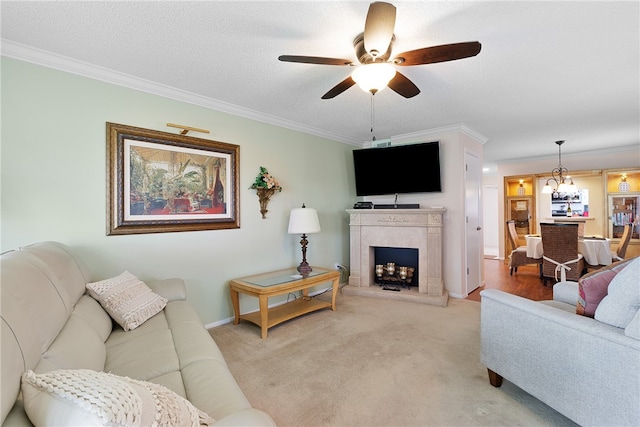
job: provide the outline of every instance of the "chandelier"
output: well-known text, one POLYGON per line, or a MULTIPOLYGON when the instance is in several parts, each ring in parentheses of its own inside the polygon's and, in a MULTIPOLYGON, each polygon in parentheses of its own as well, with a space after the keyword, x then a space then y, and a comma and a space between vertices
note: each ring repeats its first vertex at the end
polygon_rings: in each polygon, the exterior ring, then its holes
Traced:
POLYGON ((561 145, 565 142, 564 140, 554 141, 558 145, 559 153, 559 165, 551 171, 552 178, 547 179, 546 183, 542 190, 542 194, 565 193, 574 194, 578 192, 577 186, 573 182, 572 178, 566 174, 570 171, 561 165, 561 145), (555 188, 551 188, 550 181, 554 181, 555 188), (569 183, 566 183, 568 179, 569 183))

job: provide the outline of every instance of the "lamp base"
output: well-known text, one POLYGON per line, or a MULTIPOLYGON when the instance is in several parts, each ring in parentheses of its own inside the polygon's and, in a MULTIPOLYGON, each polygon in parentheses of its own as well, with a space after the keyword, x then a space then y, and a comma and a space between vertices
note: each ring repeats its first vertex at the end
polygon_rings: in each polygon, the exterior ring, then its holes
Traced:
POLYGON ((309 273, 313 270, 312 269, 306 261, 304 261, 300 263, 301 264, 297 267, 297 271, 305 278, 308 277, 309 273))

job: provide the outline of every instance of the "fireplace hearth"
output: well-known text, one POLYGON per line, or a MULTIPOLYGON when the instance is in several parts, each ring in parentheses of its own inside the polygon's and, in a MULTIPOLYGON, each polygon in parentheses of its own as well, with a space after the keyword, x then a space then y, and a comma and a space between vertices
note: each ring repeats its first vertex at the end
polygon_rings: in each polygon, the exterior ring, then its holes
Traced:
POLYGON ((444 288, 442 273, 442 233, 444 208, 431 208, 433 209, 347 210, 350 215, 350 270, 349 285, 343 288, 343 292, 377 297, 407 300, 443 306, 447 305, 448 293, 444 288), (397 267, 404 266, 414 268, 411 286, 403 287, 387 283, 377 284, 376 265, 385 265, 393 262, 397 267), (397 255, 385 255, 383 259, 375 252, 380 252, 391 248, 397 255), (415 260, 397 259, 392 256, 401 256, 408 253, 415 254, 415 260))

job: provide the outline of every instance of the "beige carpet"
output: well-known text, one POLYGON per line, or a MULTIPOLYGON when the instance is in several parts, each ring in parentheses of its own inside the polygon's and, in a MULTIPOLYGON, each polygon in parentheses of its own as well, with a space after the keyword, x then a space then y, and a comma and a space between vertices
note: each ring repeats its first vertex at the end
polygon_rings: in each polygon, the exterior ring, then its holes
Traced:
POLYGON ((228 324, 214 328, 210 332, 222 351, 233 374, 253 406, 269 413, 279 426, 571 426, 572 422, 505 380, 502 387, 497 389, 489 385, 485 367, 480 364, 480 302, 451 299, 447 308, 416 303, 341 294, 338 298, 337 311, 324 310, 295 319, 270 329, 268 338, 261 340, 258 326, 245 322, 236 325, 228 324))

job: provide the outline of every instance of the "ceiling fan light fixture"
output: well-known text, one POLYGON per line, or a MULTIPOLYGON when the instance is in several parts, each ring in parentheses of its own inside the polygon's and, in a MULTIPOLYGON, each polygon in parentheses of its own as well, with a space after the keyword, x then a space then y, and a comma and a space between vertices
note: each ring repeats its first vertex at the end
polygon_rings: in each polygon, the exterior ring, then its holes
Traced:
POLYGON ((391 79, 395 76, 396 72, 395 68, 390 63, 372 63, 358 66, 352 74, 352 78, 364 92, 375 93, 385 88, 391 79))

